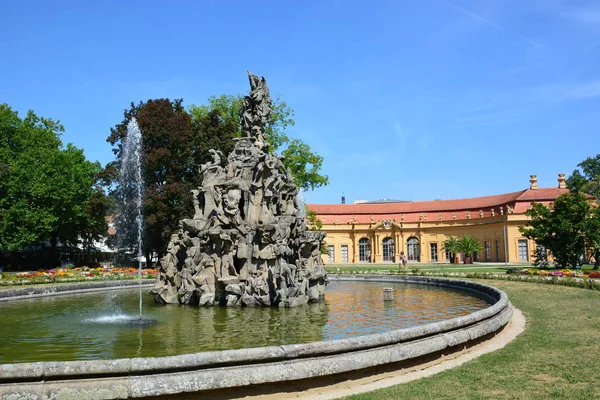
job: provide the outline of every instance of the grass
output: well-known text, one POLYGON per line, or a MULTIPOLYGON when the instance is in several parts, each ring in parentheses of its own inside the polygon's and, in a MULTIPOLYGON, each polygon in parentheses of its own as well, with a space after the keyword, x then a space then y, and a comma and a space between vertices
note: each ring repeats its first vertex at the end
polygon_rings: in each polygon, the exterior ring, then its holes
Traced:
MULTIPOLYGON (((501 264, 455 264, 433 263, 418 263, 416 264, 408 264, 407 271, 409 272, 415 270, 419 272, 471 272, 476 271, 505 273, 507 269, 516 268, 522 268, 529 267, 531 264, 511 264, 507 265, 501 264)), ((383 263, 379 264, 334 264, 326 265, 327 272, 335 273, 339 271, 350 272, 363 272, 390 271, 397 272, 399 268, 397 264, 383 263)))
MULTIPOLYGON (((407 272, 411 272, 415 269, 417 273, 422 272, 476 272, 505 273, 508 269, 532 267, 530 263, 510 263, 506 265, 502 263, 455 264, 443 263, 416 263, 414 264, 408 264, 407 272)), ((395 272, 399 271, 398 264, 384 263, 378 264, 330 264, 326 265, 326 270, 331 273, 342 272, 352 273, 353 272, 376 272, 380 271, 385 272, 390 271, 395 272)), ((581 269, 586 270, 591 270, 594 265, 587 264, 581 269)))
POLYGON ((485 282, 505 291, 513 304, 523 312, 527 320, 526 330, 515 340, 502 349, 482 356, 461 366, 421 380, 346 398, 351 400, 384 399, 587 399, 600 398, 600 318, 598 314, 600 307, 600 292, 577 288, 516 282, 486 280, 485 282))

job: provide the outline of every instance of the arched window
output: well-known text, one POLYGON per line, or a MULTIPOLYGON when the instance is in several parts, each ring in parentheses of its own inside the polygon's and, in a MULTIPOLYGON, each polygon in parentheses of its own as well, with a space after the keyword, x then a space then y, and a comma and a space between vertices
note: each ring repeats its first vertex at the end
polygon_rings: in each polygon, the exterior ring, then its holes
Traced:
POLYGON ((410 237, 407 241, 407 259, 410 261, 420 261, 420 251, 419 242, 417 238, 415 237, 410 237))
POLYGON ((394 262, 395 260, 394 250, 395 251, 394 241, 392 238, 388 237, 384 239, 383 238, 382 245, 383 261, 386 262, 394 262))
POLYGON ((370 242, 368 238, 363 238, 359 240, 359 262, 370 262, 371 258, 370 242))

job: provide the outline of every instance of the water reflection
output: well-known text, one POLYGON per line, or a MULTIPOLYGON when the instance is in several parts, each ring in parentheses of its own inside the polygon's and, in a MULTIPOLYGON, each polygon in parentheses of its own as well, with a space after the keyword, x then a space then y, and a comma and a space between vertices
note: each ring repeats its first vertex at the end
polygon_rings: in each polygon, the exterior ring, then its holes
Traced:
POLYGON ((208 351, 277 345, 336 339, 357 335, 376 333, 428 323, 470 313, 487 306, 486 301, 460 291, 415 285, 369 282, 333 282, 327 287, 326 302, 293 309, 261 308, 249 309, 212 307, 202 308, 173 305, 155 305, 149 295, 144 298, 145 317, 158 320, 156 325, 144 328, 118 323, 98 323, 103 318, 111 317, 113 321, 136 316, 139 305, 136 289, 89 294, 43 298, 10 303, 0 303, 0 311, 3 320, 0 326, 0 363, 16 362, 82 360, 110 358, 163 356, 208 351), (383 287, 394 287, 394 301, 383 302, 383 287))
POLYGON ((485 300, 477 297, 473 294, 458 290, 421 285, 401 284, 393 284, 386 282, 332 282, 328 288, 326 299, 329 306, 329 316, 328 321, 323 334, 329 339, 338 339, 354 335, 361 335, 384 332, 395 329, 400 329, 440 321, 474 312, 488 306, 485 300), (383 301, 383 291, 384 287, 394 287, 394 299, 390 301, 383 301))

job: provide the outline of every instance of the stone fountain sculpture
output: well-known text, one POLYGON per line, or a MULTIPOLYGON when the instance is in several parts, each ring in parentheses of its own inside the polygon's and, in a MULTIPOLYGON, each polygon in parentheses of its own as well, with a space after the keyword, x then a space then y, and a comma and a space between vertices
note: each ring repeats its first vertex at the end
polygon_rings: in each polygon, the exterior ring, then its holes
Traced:
POLYGON ((265 78, 261 79, 249 72, 251 94, 245 97, 240 116, 243 135, 235 140, 234 150, 227 158, 227 166, 222 166, 223 154, 217 150, 210 150, 213 160, 200 166, 200 172, 203 176, 202 186, 192 192, 195 213, 192 219, 181 220, 179 232, 172 236, 165 256, 161 260, 155 287, 150 291, 156 303, 176 303, 206 306, 216 305, 239 306, 269 306, 292 307, 323 300, 327 277, 320 250, 326 233, 307 229, 303 205, 298 202, 298 189, 289 170, 285 168, 281 158, 269 152, 265 137, 265 125, 269 119, 271 100, 265 78))

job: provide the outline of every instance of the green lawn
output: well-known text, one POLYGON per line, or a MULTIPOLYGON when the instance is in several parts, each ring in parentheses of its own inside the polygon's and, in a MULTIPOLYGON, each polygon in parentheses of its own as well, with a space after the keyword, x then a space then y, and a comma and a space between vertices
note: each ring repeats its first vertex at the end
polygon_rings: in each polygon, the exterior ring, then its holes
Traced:
MULTIPOLYGON (((529 267, 529 264, 511 264, 507 265, 501 264, 453 264, 431 263, 416 263, 414 264, 408 264, 407 269, 408 272, 415 270, 419 272, 473 272, 473 271, 505 273, 507 269, 516 268, 522 268, 529 267)), ((399 269, 398 264, 382 263, 380 264, 332 264, 326 265, 326 270, 331 273, 340 272, 363 272, 390 271, 397 272, 399 269)))
POLYGON ((376 399, 600 399, 600 297, 600 292, 591 290, 560 286, 530 283, 485 280, 485 282, 505 291, 513 304, 523 312, 527 320, 526 330, 515 340, 502 349, 482 356, 463 365, 436 375, 416 381, 347 398, 353 400, 376 399))
MULTIPOLYGON (((409 263, 407 269, 409 273, 414 270, 417 272, 438 272, 442 273, 459 272, 476 272, 505 273, 509 269, 531 267, 531 264, 513 263, 506 265, 502 263, 487 263, 465 264, 425 263, 409 263)), ((342 272, 352 273, 353 272, 376 272, 380 271, 385 272, 389 271, 395 272, 399 271, 398 264, 382 263, 380 264, 330 264, 326 265, 326 270, 331 273, 342 272)), ((583 270, 591 270, 594 265, 587 264, 583 266, 583 270)))

